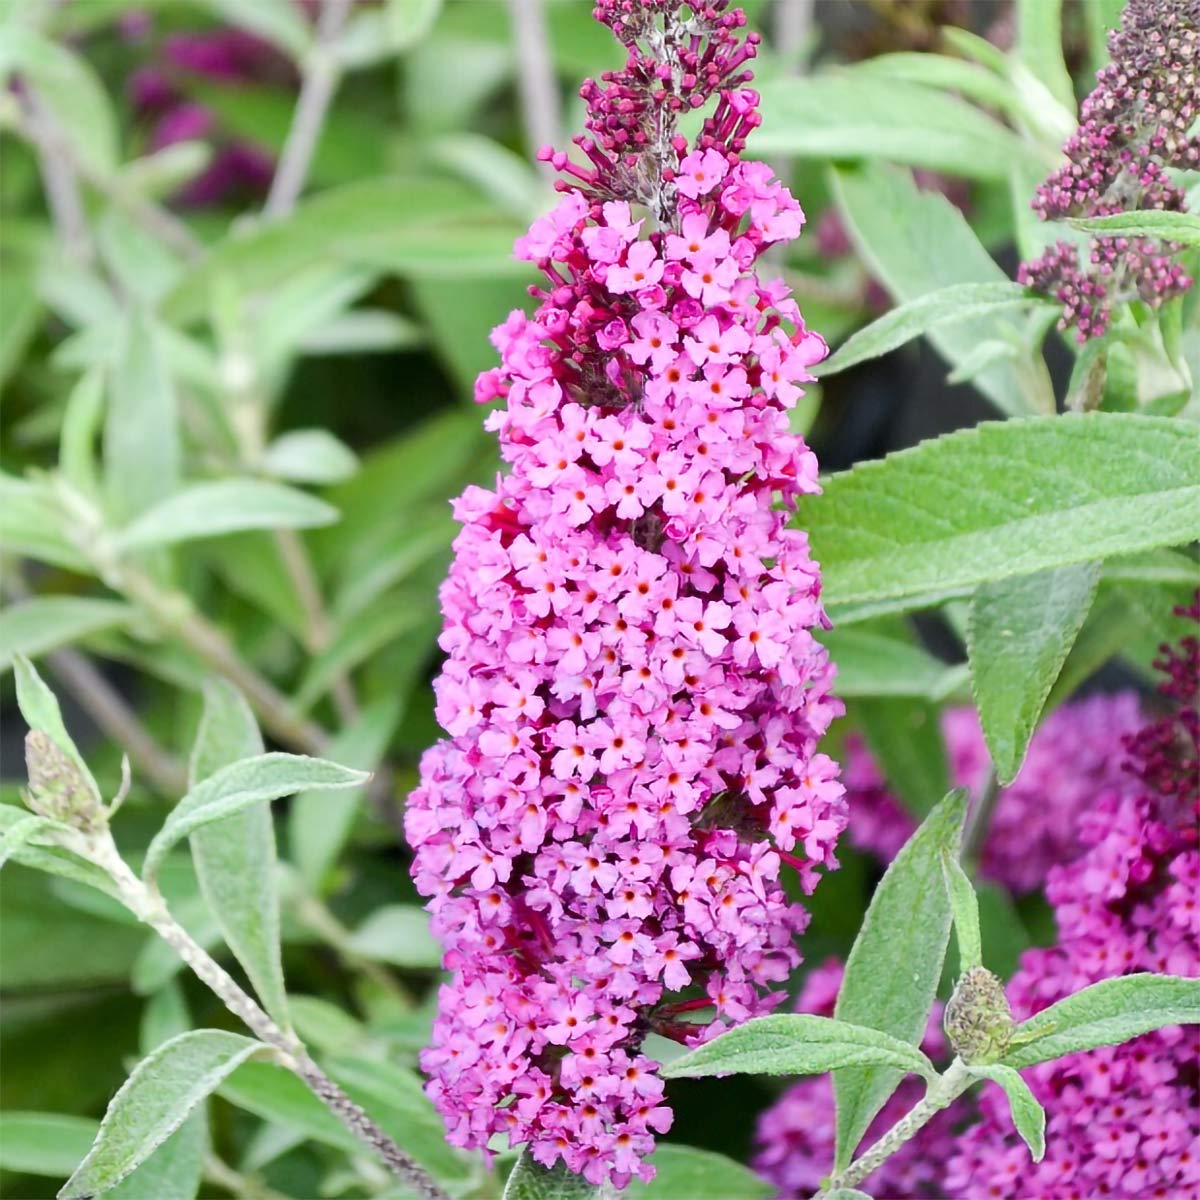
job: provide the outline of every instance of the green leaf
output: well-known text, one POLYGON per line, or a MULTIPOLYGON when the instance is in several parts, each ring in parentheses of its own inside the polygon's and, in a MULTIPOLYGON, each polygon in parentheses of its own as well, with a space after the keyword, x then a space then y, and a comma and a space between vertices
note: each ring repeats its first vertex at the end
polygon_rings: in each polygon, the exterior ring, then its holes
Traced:
POLYGON ((1012 162, 1031 155, 1031 149, 1014 134, 976 108, 937 89, 895 79, 876 79, 864 71, 769 80, 762 86, 763 108, 771 117, 756 135, 756 154, 779 154, 834 160, 873 158, 983 180, 1007 178, 1012 162))
MULTIPOLYGON (((938 805, 900 851, 877 886, 848 959, 834 1015, 840 1020, 874 1029, 917 1047, 923 1037, 950 936, 951 910, 940 868, 943 849, 957 856, 968 795, 961 789, 952 792, 938 805)), ((836 1170, 844 1169, 873 1118, 894 1090, 901 1074, 892 1067, 848 1067, 833 1073, 837 1108, 836 1170)))
POLYGON ((862 362, 879 357, 938 326, 989 314, 994 311, 1045 303, 1022 285, 1009 282, 956 284, 927 293, 900 305, 849 337, 830 358, 815 369, 821 377, 838 373, 862 362))
POLYGON ((241 811, 256 803, 276 799, 314 788, 328 790, 355 787, 366 781, 368 775, 322 759, 281 753, 272 753, 232 763, 194 787, 181 799, 147 849, 143 870, 145 879, 151 880, 171 847, 200 827, 241 811))
POLYGON ((849 1188, 838 1188, 822 1194, 822 1200, 872 1200, 872 1198, 865 1193, 857 1189, 849 1188))
POLYGON ((82 556, 67 535, 67 522, 49 481, 27 481, 0 473, 0 546, 6 553, 25 556, 87 574, 89 569, 82 556))
POLYGON ((171 979, 148 997, 142 1011, 139 1029, 139 1045, 143 1054, 149 1053, 174 1037, 186 1032, 193 1026, 183 990, 178 980, 171 979))
POLYGON ((102 81, 86 61, 60 44, 44 37, 29 26, 9 22, 0 41, 0 85, 7 90, 12 76, 18 74, 36 90, 37 97, 53 121, 56 133, 65 139, 78 159, 100 174, 107 175, 114 169, 118 158, 118 135, 116 118, 102 81))
POLYGON ((825 480, 823 496, 801 501, 797 524, 809 532, 814 557, 822 564, 825 600, 832 605, 907 597, 927 605, 933 597, 951 598, 964 588, 1057 567, 1186 542, 1200 535, 1200 431, 1189 423, 1132 414, 1093 413, 982 424, 854 468, 825 480))
POLYGON ((90 1118, 49 1113, 8 1111, 3 1116, 0 1138, 0 1169, 23 1174, 62 1178, 70 1175, 86 1154, 98 1131, 98 1123, 90 1118))
POLYGON ((933 1066, 919 1048, 875 1029, 810 1014, 785 1014, 755 1018, 723 1034, 664 1066, 661 1072, 666 1078, 706 1076, 716 1074, 819 1074, 850 1066, 884 1066, 930 1079, 937 1075, 933 1066))
POLYGON ((117 547, 124 551, 174 543, 252 529, 302 528, 331 524, 338 519, 337 509, 298 490, 266 481, 239 479, 225 479, 192 485, 157 504, 124 528, 117 537, 117 547))
POLYGON ((136 311, 126 323, 119 347, 119 355, 111 376, 103 442, 105 490, 111 515, 118 523, 136 518, 175 492, 180 475, 182 456, 177 398, 169 375, 162 331, 147 315, 136 311))
POLYGON ((1056 100, 1072 113, 1075 109, 1074 87, 1064 60, 1062 38, 1062 0, 1018 0, 1016 6, 1017 28, 1017 48, 1019 56, 1032 73, 1047 89, 1056 100))
POLYGON ((959 953, 959 970, 960 974, 982 965, 982 948, 979 904, 972 883, 957 858, 951 855, 947 848, 942 850, 942 869, 952 913, 959 953))
POLYGON ((1155 210, 1146 210, 1112 214, 1099 217, 1071 219, 1069 223, 1074 227, 1090 233, 1108 237, 1143 237, 1173 241, 1188 246, 1200 245, 1200 216, 1191 213, 1155 210))
POLYGON ((916 644, 869 630, 837 628, 820 634, 820 639, 837 666, 837 694, 844 698, 873 697, 900 697, 932 700, 941 699, 965 677, 963 668, 942 662, 916 644))
POLYGON ((195 1200, 201 1184, 208 1145, 207 1122, 203 1110, 198 1108, 144 1161, 114 1188, 104 1193, 104 1200, 195 1200))
POLYGON ((1098 982, 1056 1003, 1016 1027, 1011 1048, 1002 1058, 1004 1065, 1019 1068, 1054 1059, 1079 1051, 1123 1043, 1144 1033, 1167 1026, 1200 1023, 1200 980, 1145 973, 1125 976, 1098 982))
POLYGON ((199 1030, 177 1036, 143 1059, 110 1102, 92 1149, 59 1193, 59 1200, 82 1200, 113 1188, 143 1162, 184 1122, 193 1109, 239 1065, 267 1047, 252 1039, 217 1030, 199 1030))
POLYGON ((508 1177, 501 1200, 589 1200, 600 1195, 599 1191, 580 1176, 571 1173, 560 1160, 553 1168, 547 1168, 534 1161, 526 1149, 521 1154, 508 1177))
POLYGON ((1046 569, 1032 574, 983 584, 972 598, 968 622, 967 643, 974 697, 986 742, 1001 785, 1008 785, 1017 775, 1051 689, 1090 610, 1100 576, 1100 562, 1046 569))
POLYGON ((339 61, 349 68, 364 68, 403 53, 422 40, 429 32, 442 8, 443 0, 386 0, 382 10, 372 9, 356 13, 347 25, 334 47, 339 61))
POLYGON ((36 837, 56 830, 69 832, 70 827, 50 818, 27 812, 20 820, 14 822, 0 832, 0 869, 6 864, 9 858, 15 856, 36 837))
POLYGON ((1020 99, 1010 82, 993 72, 974 63, 943 54, 910 51, 880 54, 855 65, 852 69, 855 74, 870 74, 959 93, 966 98, 1011 116, 1020 111, 1020 99))
MULTIPOLYGON (((289 842, 295 865, 311 890, 319 892, 321 881, 344 847, 361 804, 365 789, 361 787, 341 790, 338 794, 325 790, 306 790, 295 798, 291 807, 288 826, 289 842)), ((394 696, 385 696, 374 702, 332 740, 328 751, 333 759, 365 771, 373 771, 382 757, 401 716, 401 700, 394 696)))
POLYGON ((635 1178, 623 1192, 623 1200, 751 1200, 764 1200, 777 1193, 773 1187, 748 1168, 721 1154, 693 1147, 661 1142, 648 1161, 656 1170, 655 1178, 649 1185, 635 1178))
POLYGON ((253 1061, 244 1064, 223 1082, 218 1094, 233 1104, 263 1119, 302 1133, 305 1137, 353 1154, 361 1153, 362 1145, 296 1075, 287 1069, 269 1062, 253 1061))
POLYGON ((93 368, 82 376, 70 394, 62 423, 59 454, 59 465, 63 475, 76 489, 87 495, 98 493, 98 486, 95 457, 95 441, 103 420, 104 402, 104 375, 102 370, 93 368))
POLYGON ((870 750, 880 765, 883 775, 907 811, 920 821, 929 813, 938 797, 944 796, 949 787, 949 771, 945 745, 940 726, 940 711, 937 705, 923 700, 900 697, 857 700, 852 707, 852 712, 863 732, 870 750))
MULTIPOLYGON (((6 840, 8 851, 15 862, 33 869, 95 888, 110 895, 114 893, 114 887, 108 875, 98 867, 69 851, 53 847, 40 846, 27 842, 23 844, 6 840)), ((0 834, 6 838, 11 829, 30 815, 26 810, 9 805, 0 805, 0 834)))
POLYGON ((432 936, 429 929, 429 917, 422 909, 414 905, 395 904, 375 909, 351 935, 347 943, 348 948, 367 958, 405 968, 437 968, 441 966, 442 957, 441 946, 432 936))
MULTIPOLYGON (((1007 276, 982 245, 964 215, 942 194, 920 190, 910 173, 874 164, 856 169, 836 168, 832 174, 832 190, 852 241, 873 277, 882 282, 894 299, 901 303, 961 283, 1008 283, 1007 276)), ((1054 393, 1044 363, 1032 353, 984 367, 973 378, 973 385, 1005 414, 1054 413, 1054 393)), ((1020 318, 1012 313, 994 312, 986 316, 930 329, 928 339, 953 367, 968 361, 981 343, 1002 336, 1031 346, 1033 318, 1020 318)))
POLYGON ((352 476, 358 468, 358 459, 347 446, 327 430, 316 428, 291 431, 276 438, 264 451, 262 466, 267 473, 278 478, 296 482, 327 484, 340 482, 352 476))
MULTIPOLYGON (((192 855, 201 892, 218 923, 227 945, 245 970, 267 1012, 286 1028, 288 1007, 280 953, 280 913, 275 877, 276 857, 274 826, 269 802, 264 800, 214 823, 201 826, 191 834, 192 855)), ((203 713, 191 757, 189 779, 193 788, 225 766, 263 754, 263 743, 253 713, 240 693, 228 681, 213 679, 206 684, 203 713)))
POLYGON ((27 657, 18 653, 14 659, 17 701, 19 709, 30 729, 42 732, 74 763, 97 805, 101 803, 101 793, 92 773, 66 730, 56 696, 44 682, 27 657))
POLYGON ((967 1066, 971 1075, 997 1083, 1006 1093, 1014 1126, 1029 1148, 1033 1161, 1040 1162, 1045 1155, 1045 1111, 1021 1076, 1013 1068, 999 1064, 967 1066))
POLYGON ((60 646, 78 641, 94 633, 124 625, 135 615, 134 610, 121 602, 82 597, 62 596, 46 596, 32 598, 9 607, 0 613, 0 673, 8 669, 17 653, 35 657, 60 646))

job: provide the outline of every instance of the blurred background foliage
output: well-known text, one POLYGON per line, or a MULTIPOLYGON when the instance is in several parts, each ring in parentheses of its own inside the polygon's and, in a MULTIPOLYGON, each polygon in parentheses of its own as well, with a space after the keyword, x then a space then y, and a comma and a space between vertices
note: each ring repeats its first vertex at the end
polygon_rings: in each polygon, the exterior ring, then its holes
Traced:
MULTIPOLYGON (((278 808, 286 972, 299 1028, 389 1129, 421 1147, 459 1192, 486 1195, 492 1183, 442 1145, 412 1068, 428 1030, 438 959, 407 874, 399 819, 420 752, 437 736, 429 681, 437 662, 437 585, 450 559, 450 496, 495 474, 499 459, 471 397, 474 375, 494 362, 487 333, 527 299, 530 272, 510 258, 512 241, 553 196, 533 153, 580 127, 579 80, 616 64, 618 48, 581 0, 5 0, 0 3, 0 376, 2 415, 0 669, 20 650, 39 657, 103 786, 115 791, 123 751, 132 758, 134 787, 116 828, 124 846, 143 847, 182 788, 206 675, 225 674, 251 699, 270 744, 375 770, 374 782, 355 798, 303 795, 278 808)), ((1121 5, 1110 0, 934 0, 743 0, 765 42, 757 64, 766 120, 756 150, 790 180, 809 217, 807 233, 774 264, 797 291, 808 323, 835 345, 891 306, 954 283, 1002 281, 1046 240, 1027 208, 1034 186, 1054 165, 1121 5)), ((89 890, 15 866, 3 873, 3 1110, 62 1116, 9 1120, 0 1148, 5 1195, 47 1197, 79 1158, 105 1102, 154 1031, 229 1020, 159 942, 89 890)), ((1056 411, 1095 387, 1094 363, 1049 330, 1043 310, 961 321, 813 386, 795 417, 830 470, 987 417, 1056 411)), ((268 1066, 240 1068, 212 1105, 202 1195, 399 1195, 268 1066)), ((858 627, 902 655, 891 674, 880 667, 880 642, 846 641, 840 652, 852 727, 862 729, 901 794, 941 795, 946 772, 936 708, 967 693, 954 606, 941 617, 858 627)), ((1144 672, 1172 599, 1187 590, 1177 563, 1149 588, 1104 587, 1058 689, 1144 672)), ((1191 412, 1199 347, 1181 303, 1134 351, 1113 349, 1093 405, 1191 412)), ((741 1158, 768 1083, 744 1079, 673 1089, 686 1141, 741 1158)), ((811 902, 810 963, 850 946, 877 870, 851 849, 811 902)), ((1049 934, 1043 902, 984 897, 997 970, 1049 934)), ((206 948, 221 939, 182 853, 163 872, 173 910, 206 948)), ((16 803, 23 731, 3 676, 3 800, 16 803)))

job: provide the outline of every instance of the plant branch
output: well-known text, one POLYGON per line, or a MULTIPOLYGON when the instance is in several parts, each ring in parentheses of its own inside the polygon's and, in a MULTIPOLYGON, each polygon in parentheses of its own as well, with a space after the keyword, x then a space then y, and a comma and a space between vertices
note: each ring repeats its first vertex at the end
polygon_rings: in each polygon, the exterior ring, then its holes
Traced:
POLYGON ((392 1173, 406 1184, 420 1200, 451 1200, 426 1171, 405 1153, 385 1131, 317 1065, 294 1032, 282 1029, 190 935, 171 915, 159 893, 136 876, 120 854, 106 826, 92 835, 81 835, 84 855, 109 874, 123 904, 173 948, 183 961, 258 1038, 276 1051, 279 1062, 294 1072, 352 1133, 376 1151, 392 1173))
POLYGON ((295 711, 288 698, 266 679, 242 660, 223 632, 195 609, 190 598, 181 592, 166 590, 139 569, 123 564, 102 564, 102 574, 106 582, 141 606, 172 632, 210 667, 233 683, 245 696, 269 733, 280 741, 308 754, 322 754, 328 745, 329 735, 323 728, 295 711))
MULTIPOLYGON (((507 0, 518 62, 516 75, 527 148, 532 154, 545 145, 559 145, 561 138, 561 106, 558 85, 550 52, 542 0, 507 0)), ((541 163, 544 172, 554 174, 549 163, 541 163)))
POLYGON ((949 1067, 929 1088, 921 1101, 843 1172, 834 1174, 826 1181, 815 1195, 814 1200, 840 1188, 852 1188, 861 1183, 933 1118, 967 1090, 975 1080, 961 1060, 956 1057, 949 1067))
POLYGON ((264 209, 267 219, 279 220, 291 212, 303 189, 326 116, 340 78, 342 70, 332 47, 350 11, 351 0, 323 0, 318 21, 315 42, 304 65, 301 87, 292 121, 264 209))
MULTIPOLYGON (((275 530, 274 538, 285 568, 301 606, 305 621, 304 640, 306 649, 313 655, 327 647, 332 637, 332 627, 325 605, 319 581, 304 543, 295 530, 275 530)), ((357 697, 349 677, 340 672, 333 682, 332 695, 339 718, 344 724, 351 721, 360 713, 357 697)))
MULTIPOLYGON (((26 89, 22 106, 24 113, 13 121, 14 130, 37 149, 49 201, 57 223, 63 228, 56 205, 62 201, 62 195, 56 197, 54 188, 64 188, 66 179, 70 178, 78 199, 77 179, 83 179, 168 247, 192 262, 203 256, 205 247, 186 225, 167 210, 128 187, 117 177, 98 170, 80 156, 33 93, 26 89)), ((79 219, 83 221, 83 209, 79 205, 79 219)), ((85 222, 81 233, 88 235, 85 222)), ((71 214, 68 210, 64 215, 69 221, 71 214)), ((68 225, 71 230, 78 236, 79 231, 68 225)))
POLYGON ((86 264, 94 257, 94 250, 78 183, 78 175, 71 156, 63 151, 67 143, 59 132, 53 116, 27 84, 19 94, 19 103, 24 119, 19 125, 23 135, 34 146, 50 213, 68 256, 77 264, 86 264))

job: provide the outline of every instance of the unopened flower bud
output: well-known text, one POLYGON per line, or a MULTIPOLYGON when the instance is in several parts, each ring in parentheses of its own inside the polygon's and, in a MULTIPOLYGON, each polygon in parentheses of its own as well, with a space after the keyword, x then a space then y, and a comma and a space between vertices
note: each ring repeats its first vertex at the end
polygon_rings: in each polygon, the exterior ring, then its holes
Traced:
POLYGON ((1014 1025, 1010 1008, 1001 979, 983 967, 974 967, 961 977, 945 1010, 944 1029, 955 1051, 966 1064, 981 1064, 998 1061, 1008 1047, 1014 1025))
POLYGON ((29 786, 26 796, 26 804, 35 813, 63 823, 90 830, 103 822, 104 816, 99 800, 77 765, 48 735, 39 730, 31 730, 25 738, 25 751, 29 786))

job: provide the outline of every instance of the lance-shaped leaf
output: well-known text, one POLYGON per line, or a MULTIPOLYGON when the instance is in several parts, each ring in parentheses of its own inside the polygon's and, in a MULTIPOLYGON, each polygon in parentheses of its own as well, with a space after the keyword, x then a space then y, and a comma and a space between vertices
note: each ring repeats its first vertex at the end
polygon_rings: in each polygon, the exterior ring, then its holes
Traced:
POLYGON ((19 857, 20 850, 37 837, 57 830, 70 833, 70 827, 47 817, 27 812, 22 818, 0 831, 0 869, 11 857, 19 857))
POLYGON ((1017 1069, 1096 1047, 1119 1044, 1153 1030, 1169 1026, 1200 1023, 1200 979, 1142 973, 1105 980, 1087 987, 1047 1008, 1016 1028, 1009 1051, 1003 1056, 1002 1063, 1017 1069))
POLYGON ((337 520, 337 511, 329 505, 299 490, 268 481, 227 479, 193 485, 175 494, 145 512, 120 532, 116 543, 121 550, 142 549, 253 529, 303 528, 329 524, 337 520))
POLYGON ((243 1036, 216 1030, 198 1030, 177 1036, 141 1061, 110 1103, 91 1150, 59 1193, 59 1200, 83 1200, 114 1188, 151 1155, 180 1127, 195 1107, 241 1063, 267 1049, 262 1043, 243 1036))
POLYGON ((1071 219, 1070 224, 1087 232, 1107 237, 1146 237, 1164 239, 1191 246, 1200 245, 1200 218, 1191 213, 1155 210, 1118 213, 1099 217, 1071 219))
POLYGON ((27 810, 10 805, 0 805, 0 838, 4 839, 8 854, 14 861, 31 868, 87 885, 110 894, 115 894, 114 885, 105 871, 70 851, 56 847, 39 845, 34 841, 28 841, 24 835, 8 840, 9 835, 15 826, 23 824, 31 814, 27 810))
POLYGON ((801 501, 797 523, 809 531, 813 554, 823 567, 823 598, 835 605, 908 597, 923 605, 984 583, 1190 541, 1200 536, 1200 429, 1181 421, 1129 413, 1090 413, 985 423, 858 466, 825 480, 823 495, 801 501))
POLYGON ((134 609, 120 602, 95 598, 66 596, 46 596, 32 598, 7 608, 0 616, 0 673, 9 668, 17 652, 33 657, 96 633, 123 625, 134 615, 134 609))
POLYGON ((959 952, 959 971, 964 972, 982 965, 982 944, 981 939, 979 905, 972 883, 957 858, 944 848, 942 854, 942 868, 952 912, 959 952))
POLYGON ((824 362, 815 369, 821 377, 831 375, 888 353, 937 326, 980 316, 999 310, 1032 305, 1041 301, 1020 284, 1005 282, 955 284, 906 301, 852 335, 824 362))
POLYGON ((973 691, 983 731, 1000 783, 1005 786, 1016 777, 1051 689, 1090 610, 1100 575, 1100 562, 1054 568, 985 584, 973 595, 968 621, 967 640, 973 691))
POLYGON ((866 1065, 884 1066, 933 1078, 937 1073, 925 1055, 913 1045, 878 1030, 810 1014, 783 1014, 757 1018, 735 1028, 662 1067, 664 1077, 694 1077, 721 1074, 820 1074, 843 1067, 866 1065))
POLYGON ((84 1157, 95 1138, 98 1130, 98 1123, 90 1118, 42 1112, 9 1111, 4 1114, 2 1135, 0 1139, 0 1169, 17 1173, 61 1178, 70 1174, 84 1157))
MULTIPOLYGON (((201 891, 218 923, 224 940, 245 970, 265 1008, 278 1021, 287 1025, 287 1000, 280 953, 280 913, 275 877, 276 855, 274 827, 269 801, 261 801, 215 822, 197 828, 191 835, 192 854, 201 891)), ((203 714, 192 753, 189 775, 193 787, 227 765, 263 754, 262 739, 250 707, 238 691, 225 680, 212 680, 206 685, 203 714)))
MULTIPOLYGON (((957 856, 966 809, 967 793, 961 789, 950 793, 931 813, 898 854, 877 886, 848 959, 834 1015, 840 1020, 878 1030, 918 1047, 932 1006, 950 934, 951 910, 942 875, 941 860, 943 849, 957 856)), ((844 1067, 833 1074, 837 1107, 836 1167, 843 1170, 873 1118, 894 1090, 902 1074, 890 1065, 844 1067)))
POLYGON ((527 1150, 522 1152, 508 1177, 503 1194, 503 1200, 589 1200, 600 1195, 599 1191, 580 1176, 569 1172, 561 1161, 552 1168, 547 1168, 534 1161, 527 1150))
POLYGON ((655 1179, 648 1184, 635 1179, 625 1189, 622 1200, 668 1200, 671 1196, 690 1200, 763 1200, 776 1194, 777 1190, 750 1169, 719 1153, 672 1143, 660 1143, 648 1161, 656 1170, 655 1179))
POLYGON ((968 1071, 974 1076, 993 1081, 1003 1088, 1008 1099, 1014 1126, 1029 1148, 1034 1162, 1040 1162, 1045 1155, 1045 1132, 1046 1116, 1044 1110, 1028 1086, 1015 1069, 1001 1064, 969 1066, 968 1071))
POLYGON ((262 801, 273 800, 312 788, 330 790, 358 786, 368 778, 367 774, 321 759, 281 753, 272 753, 236 762, 214 774, 189 791, 172 812, 148 848, 143 869, 144 878, 152 879, 165 856, 174 845, 202 826, 243 810, 262 801))

